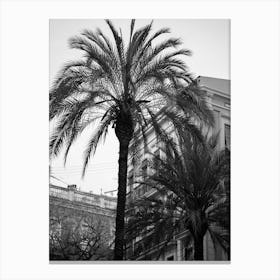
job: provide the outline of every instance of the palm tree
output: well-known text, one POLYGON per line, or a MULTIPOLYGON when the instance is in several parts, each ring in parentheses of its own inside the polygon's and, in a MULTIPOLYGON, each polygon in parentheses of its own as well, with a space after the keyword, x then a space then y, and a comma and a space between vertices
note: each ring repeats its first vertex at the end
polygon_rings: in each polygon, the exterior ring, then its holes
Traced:
MULTIPOLYGON (((70 149, 73 143, 81 134, 85 128, 89 128, 94 122, 98 127, 93 131, 84 154, 83 176, 101 138, 105 138, 111 125, 119 141, 118 197, 117 204, 115 242, 115 260, 123 260, 124 230, 124 222, 126 199, 127 173, 127 162, 129 146, 136 134, 145 140, 145 128, 148 122, 160 132, 161 128, 156 116, 160 110, 164 112, 170 102, 174 103, 173 110, 168 117, 177 116, 177 121, 184 116, 189 119, 193 114, 206 121, 212 120, 207 108, 197 96, 195 90, 187 95, 183 89, 193 81, 186 65, 178 56, 187 56, 191 54, 190 50, 179 48, 182 43, 178 38, 168 38, 155 45, 154 40, 162 35, 170 33, 169 28, 162 28, 151 35, 152 23, 138 29, 134 30, 135 20, 131 20, 129 43, 125 44, 121 31, 118 32, 110 20, 105 20, 112 33, 113 41, 99 29, 94 32, 87 30, 69 40, 70 47, 82 51, 83 55, 82 59, 68 63, 61 69, 50 90, 50 120, 56 124, 50 140, 50 158, 55 157, 61 152, 62 147, 66 147, 64 155, 65 163, 70 149), (181 112, 180 117, 176 112, 181 112)), ((137 140, 134 144, 132 150, 136 148, 137 140)))
POLYGON ((146 249, 160 243, 158 253, 158 257, 174 236, 183 231, 187 231, 190 238, 188 240, 192 242, 194 260, 203 260, 203 238, 208 231, 215 247, 218 243, 227 253, 230 259, 229 230, 230 225, 229 206, 230 201, 229 194, 230 162, 230 154, 228 149, 217 151, 218 135, 210 137, 203 143, 188 134, 184 134, 176 143, 170 137, 164 148, 165 156, 161 158, 156 155, 150 163, 153 174, 145 181, 140 183, 151 187, 157 190, 155 195, 140 199, 128 208, 130 213, 128 220, 127 231, 127 238, 128 242, 133 240, 137 236, 145 236, 148 238, 143 238, 142 247, 142 253, 146 249))

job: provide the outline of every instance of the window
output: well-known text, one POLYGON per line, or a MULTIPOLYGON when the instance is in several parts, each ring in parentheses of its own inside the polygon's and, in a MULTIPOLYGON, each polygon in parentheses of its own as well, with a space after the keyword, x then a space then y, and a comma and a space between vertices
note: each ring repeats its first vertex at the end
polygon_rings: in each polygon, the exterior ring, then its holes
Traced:
POLYGON ((184 260, 190 260, 192 258, 193 248, 189 246, 187 247, 185 247, 184 250, 184 260))
POLYGON ((134 166, 136 162, 136 157, 134 153, 131 158, 131 164, 134 166))
POLYGON ((134 178, 133 174, 133 170, 131 170, 128 175, 128 182, 129 192, 131 192, 133 188, 133 178, 134 180, 133 176, 134 178))
POLYGON ((138 198, 142 196, 143 194, 143 190, 141 185, 138 185, 134 192, 135 193, 135 197, 138 198))
POLYGON ((168 259, 165 260, 169 261, 173 261, 174 260, 174 256, 173 255, 166 258, 168 259))
POLYGON ((225 131, 225 147, 229 149, 230 149, 230 125, 226 124, 225 125, 224 129, 225 131))
POLYGON ((141 186, 139 189, 139 196, 142 197, 144 193, 144 188, 141 186))
POLYGON ((154 154, 157 159, 161 158, 160 157, 160 150, 158 147, 154 154))
POLYGON ((159 174, 159 160, 161 159, 161 155, 160 148, 159 148, 154 152, 152 170, 153 174, 151 175, 155 175, 158 176, 159 174))
POLYGON ((144 185, 142 186, 143 190, 143 194, 145 194, 148 190, 147 185, 144 185))
POLYGON ((168 144, 167 143, 163 143, 162 148, 162 153, 161 158, 165 160, 167 157, 168 148, 168 144))
POLYGON ((215 110, 214 109, 213 115, 214 113, 214 131, 212 132, 216 133, 219 132, 220 128, 220 112, 215 110))
POLYGON ((142 197, 148 190, 147 185, 143 185, 138 187, 136 193, 137 191, 137 197, 142 197))
POLYGON ((142 178, 144 182, 147 178, 148 172, 148 163, 146 158, 144 161, 143 159, 142 166, 142 178))

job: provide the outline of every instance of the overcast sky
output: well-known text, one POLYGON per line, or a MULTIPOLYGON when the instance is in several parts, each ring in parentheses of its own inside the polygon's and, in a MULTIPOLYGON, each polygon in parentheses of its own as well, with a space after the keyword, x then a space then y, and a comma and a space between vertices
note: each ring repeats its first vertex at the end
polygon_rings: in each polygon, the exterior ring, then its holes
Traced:
MULTIPOLYGON (((230 79, 230 21, 221 19, 217 20, 212 19, 194 20, 177 19, 173 20, 156 19, 153 23, 153 32, 163 27, 169 27, 172 33, 167 36, 182 38, 183 43, 182 47, 190 49, 193 55, 185 60, 187 64, 194 75, 206 76, 226 79, 230 79)), ((68 184, 76 184, 82 191, 92 191, 95 193, 106 192, 117 188, 118 156, 118 142, 114 134, 114 131, 110 131, 104 144, 99 145, 96 152, 89 165, 87 173, 83 181, 81 178, 81 172, 84 147, 88 140, 87 136, 80 138, 73 146, 69 154, 67 163, 65 168, 64 168, 62 155, 51 161, 52 171, 55 176, 68 184)), ((55 76, 64 63, 73 60, 81 58, 82 52, 68 48, 68 39, 73 36, 77 35, 84 29, 89 29, 94 30, 98 27, 111 36, 110 31, 104 20, 98 19, 91 20, 67 19, 50 20, 50 41, 50 84, 55 76)), ((123 20, 113 20, 114 25, 122 30, 123 36, 126 42, 129 36, 130 20, 125 19, 123 20)), ((147 24, 151 21, 142 19, 136 21, 135 27, 137 28, 147 24)), ((67 185, 55 180, 51 180, 54 184, 65 186, 67 185)), ((166 36, 161 36, 163 40, 166 36)))

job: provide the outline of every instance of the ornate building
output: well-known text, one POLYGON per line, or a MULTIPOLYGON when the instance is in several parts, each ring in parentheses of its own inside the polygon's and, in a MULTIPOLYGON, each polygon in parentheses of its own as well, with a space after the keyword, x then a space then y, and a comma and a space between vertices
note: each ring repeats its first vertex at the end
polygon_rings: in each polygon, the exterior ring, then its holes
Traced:
POLYGON ((108 196, 79 191, 75 185, 70 185, 66 188, 49 184, 49 213, 50 225, 49 230, 50 260, 106 260, 111 258, 112 248, 114 236, 115 220, 116 198, 108 196))
MULTIPOLYGON (((208 105, 213 111, 215 122, 215 126, 211 129, 213 134, 219 132, 219 148, 222 149, 226 147, 230 150, 230 80, 199 76, 196 81, 203 91, 204 90, 208 105)), ((158 141, 153 130, 149 127, 146 131, 146 134, 148 149, 150 153, 147 153, 143 145, 140 155, 137 159, 130 157, 128 164, 128 180, 127 199, 128 203, 132 202, 140 197, 152 197, 158 195, 156 189, 148 189, 147 186, 138 184, 139 177, 142 178, 149 175, 149 169, 148 162, 151 158, 151 154, 155 154, 160 155, 161 151, 158 146, 162 145, 158 141)), ((136 238, 133 242, 127 245, 127 259, 132 255, 137 255, 137 260, 156 260, 173 260, 180 261, 186 259, 188 249, 185 245, 186 232, 182 231, 175 234, 174 238, 169 243, 158 258, 158 244, 151 245, 148 250, 143 248, 143 238, 140 236, 136 238)), ((220 248, 214 246, 209 235, 206 235, 204 239, 204 260, 227 260, 227 254, 220 248)), ((171 126, 162 119, 161 120, 166 131, 173 133, 171 126)))

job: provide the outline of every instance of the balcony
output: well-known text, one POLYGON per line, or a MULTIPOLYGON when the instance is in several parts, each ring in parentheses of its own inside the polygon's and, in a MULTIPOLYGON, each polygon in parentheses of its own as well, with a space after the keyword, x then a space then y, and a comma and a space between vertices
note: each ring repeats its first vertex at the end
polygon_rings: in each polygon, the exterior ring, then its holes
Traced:
POLYGON ((102 195, 98 195, 90 193, 80 191, 72 187, 70 188, 65 188, 57 186, 51 185, 50 184, 49 192, 49 196, 68 200, 70 201, 74 201, 92 205, 113 210, 117 209, 116 208, 116 203, 117 203, 115 198, 109 197, 102 195))

